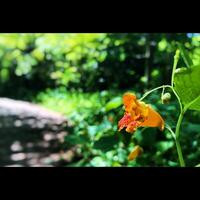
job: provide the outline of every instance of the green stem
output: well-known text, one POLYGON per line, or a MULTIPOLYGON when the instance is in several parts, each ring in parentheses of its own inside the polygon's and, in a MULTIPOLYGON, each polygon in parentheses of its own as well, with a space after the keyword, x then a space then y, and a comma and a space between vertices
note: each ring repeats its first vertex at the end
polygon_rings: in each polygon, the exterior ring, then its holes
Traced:
POLYGON ((183 111, 183 109, 181 101, 178 95, 174 89, 172 85, 171 88, 177 99, 179 103, 180 109, 181 114, 183 111))
POLYGON ((180 144, 179 139, 176 138, 175 141, 176 146, 179 160, 180 164, 181 167, 185 167, 185 163, 183 157, 181 148, 180 144))
POLYGON ((165 88, 164 86, 162 92, 161 97, 163 97, 165 89, 165 88))
MULTIPOLYGON (((174 132, 167 123, 165 127, 169 130, 173 137, 175 141, 177 151, 178 155, 179 162, 181 167, 184 167, 185 165, 185 163, 183 157, 181 148, 179 140, 176 136, 174 132)), ((177 128, 176 131, 177 133, 177 128)))
POLYGON ((181 50, 177 49, 174 57, 174 60, 172 72, 171 85, 173 87, 174 80, 174 76, 177 65, 180 57, 180 51, 181 50))
POLYGON ((180 128, 183 118, 183 113, 184 115, 183 110, 180 114, 177 122, 175 134, 177 139, 179 139, 180 132, 180 128))
POLYGON ((143 97, 140 98, 140 102, 141 101, 145 98, 150 94, 155 91, 159 89, 168 88, 166 87, 171 88, 172 88, 171 85, 162 85, 164 86, 160 86, 153 89, 145 93, 143 97))
POLYGON ((176 136, 174 132, 171 128, 166 122, 165 124, 165 128, 168 129, 174 139, 175 140, 176 140, 176 136))
POLYGON ((176 146, 179 160, 181 168, 182 167, 186 166, 185 165, 185 163, 183 157, 181 148, 179 140, 180 132, 180 127, 183 119, 184 111, 182 110, 179 116, 176 127, 175 136, 176 136, 175 139, 176 146))

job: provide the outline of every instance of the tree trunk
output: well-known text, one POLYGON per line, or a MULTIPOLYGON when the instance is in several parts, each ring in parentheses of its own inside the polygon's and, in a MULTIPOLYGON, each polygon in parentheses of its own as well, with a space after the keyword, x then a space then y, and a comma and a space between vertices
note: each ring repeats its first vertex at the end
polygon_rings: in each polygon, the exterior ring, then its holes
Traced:
POLYGON ((153 65, 154 57, 154 50, 155 46, 153 38, 153 34, 148 34, 146 37, 146 44, 145 59, 146 59, 145 62, 145 70, 144 74, 145 72, 146 84, 146 89, 150 89, 148 88, 151 87, 150 82, 150 78, 153 65))

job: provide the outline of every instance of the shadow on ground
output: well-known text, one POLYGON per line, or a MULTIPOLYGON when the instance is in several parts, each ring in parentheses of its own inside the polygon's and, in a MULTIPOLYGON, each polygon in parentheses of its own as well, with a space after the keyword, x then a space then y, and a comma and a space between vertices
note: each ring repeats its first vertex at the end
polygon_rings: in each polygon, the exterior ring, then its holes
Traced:
POLYGON ((7 129, 1 130, 0 138, 0 166, 61 166, 66 162, 61 158, 63 157, 62 144, 67 133, 66 131, 54 132, 49 131, 45 130, 20 130, 16 129, 16 130, 7 129))

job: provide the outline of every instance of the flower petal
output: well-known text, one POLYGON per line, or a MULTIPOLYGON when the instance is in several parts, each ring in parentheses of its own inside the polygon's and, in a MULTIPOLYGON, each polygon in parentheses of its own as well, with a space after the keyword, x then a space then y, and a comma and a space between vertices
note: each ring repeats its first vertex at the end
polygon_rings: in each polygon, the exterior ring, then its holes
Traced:
POLYGON ((126 129, 127 132, 131 133, 135 132, 138 127, 140 124, 140 122, 136 121, 131 121, 128 125, 126 129))
POLYGON ((125 107, 125 111, 127 112, 131 112, 133 108, 135 108, 137 106, 136 102, 137 104, 136 100, 136 96, 134 94, 130 93, 125 93, 123 97, 123 103, 125 107))
POLYGON ((123 117, 118 123, 119 131, 123 129, 123 128, 128 126, 128 125, 131 121, 131 115, 127 113, 123 116, 123 117))
POLYGON ((146 120, 139 125, 143 127, 145 126, 152 127, 159 127, 161 131, 162 130, 164 129, 164 121, 162 117, 161 117, 159 113, 154 110, 149 106, 148 107, 148 115, 146 120))
POLYGON ((138 145, 136 146, 135 147, 129 155, 128 158, 129 160, 133 160, 143 152, 143 149, 138 145))

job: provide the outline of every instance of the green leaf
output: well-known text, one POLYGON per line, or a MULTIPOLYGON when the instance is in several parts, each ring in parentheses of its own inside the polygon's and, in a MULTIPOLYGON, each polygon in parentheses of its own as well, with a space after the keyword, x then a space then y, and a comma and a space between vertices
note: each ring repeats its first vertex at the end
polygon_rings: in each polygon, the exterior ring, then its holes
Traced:
POLYGON ((180 68, 176 69, 174 76, 174 88, 180 98, 180 99, 182 103, 185 107, 185 109, 197 110, 200 111, 200 66, 193 66, 195 67, 187 68, 180 68))
POLYGON ((181 56, 182 56, 185 63, 188 68, 190 68, 193 64, 193 63, 190 57, 189 58, 189 53, 187 52, 182 44, 178 43, 178 46, 180 50, 181 54, 181 56))
POLYGON ((122 98, 120 97, 116 97, 114 98, 106 104, 105 108, 107 112, 120 106, 121 104, 122 106, 122 98))
POLYGON ((188 132, 196 133, 200 132, 200 124, 188 123, 188 121, 185 125, 184 123, 184 129, 188 132))
POLYGON ((159 151, 164 152, 168 151, 169 149, 173 147, 174 143, 171 141, 160 141, 162 142, 158 142, 156 145, 156 147, 157 147, 159 151))
POLYGON ((108 164, 102 157, 98 156, 96 157, 94 157, 90 162, 90 164, 94 167, 106 167, 108 164))
POLYGON ((117 144, 119 141, 118 137, 116 135, 113 135, 109 136, 105 136, 99 139, 99 140, 95 142, 93 147, 94 149, 98 149, 104 151, 108 151, 113 149, 115 144, 117 144))
POLYGON ((66 142, 71 145, 84 144, 88 142, 88 140, 85 136, 81 136, 80 134, 80 136, 76 135, 69 135, 65 137, 65 142, 66 142))

